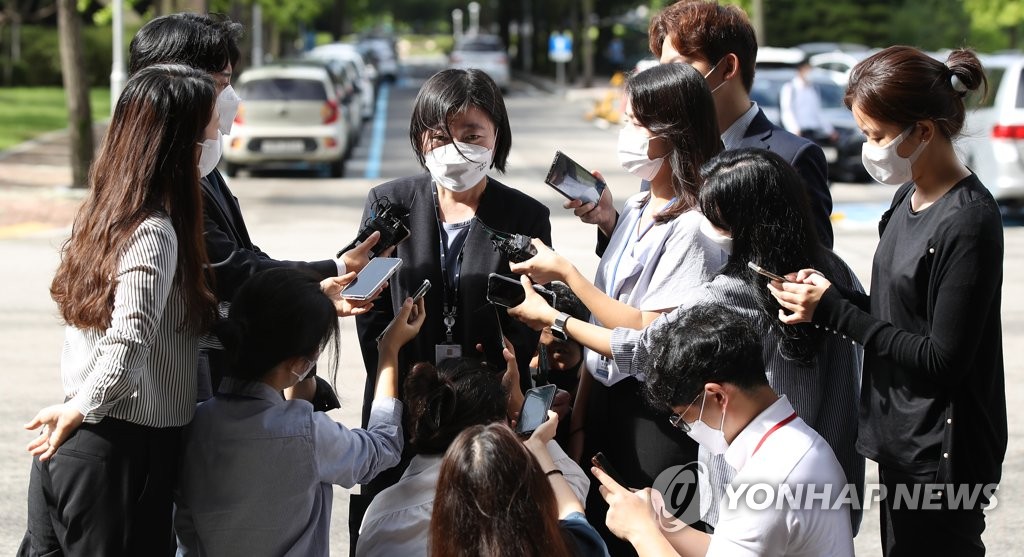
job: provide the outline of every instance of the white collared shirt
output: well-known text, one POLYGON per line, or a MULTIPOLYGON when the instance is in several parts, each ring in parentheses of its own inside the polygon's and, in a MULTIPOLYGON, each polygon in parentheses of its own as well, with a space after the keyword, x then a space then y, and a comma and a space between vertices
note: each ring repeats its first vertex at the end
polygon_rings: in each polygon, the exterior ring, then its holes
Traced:
POLYGON ((721 134, 721 139, 726 150, 735 149, 743 139, 748 128, 760 110, 756 102, 752 101, 750 106, 746 112, 742 115, 721 134))
POLYGON ((799 417, 772 431, 775 426, 795 413, 786 396, 782 396, 747 425, 735 438, 724 455, 725 460, 738 471, 720 505, 720 517, 707 552, 707 556, 739 556, 842 557, 854 555, 850 520, 848 507, 835 504, 842 496, 846 482, 844 473, 828 444, 799 417), (783 498, 786 491, 794 496, 795 504, 783 498), (828 495, 816 498, 809 496, 812 491, 828 495), (773 502, 765 506, 769 490, 773 502))
POLYGON ((799 135, 802 130, 816 130, 825 134, 830 134, 835 130, 829 121, 825 118, 822 110, 820 96, 814 85, 797 76, 782 86, 780 93, 780 116, 784 127, 787 131, 799 135))

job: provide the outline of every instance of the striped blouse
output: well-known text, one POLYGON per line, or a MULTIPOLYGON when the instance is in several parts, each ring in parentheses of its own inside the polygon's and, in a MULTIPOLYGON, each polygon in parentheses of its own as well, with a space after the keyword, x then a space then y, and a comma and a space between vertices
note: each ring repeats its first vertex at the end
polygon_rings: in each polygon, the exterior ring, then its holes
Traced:
MULTIPOLYGON (((673 312, 660 317, 644 331, 621 328, 613 330, 611 346, 618 369, 626 373, 643 373, 650 355, 650 339, 653 332, 665 326, 673 326, 680 313, 699 305, 713 303, 727 307, 748 318, 763 331, 764 359, 768 381, 778 394, 787 396, 799 416, 828 442, 847 477, 858 500, 863 491, 864 459, 855 450, 861 369, 863 361, 863 349, 851 340, 837 335, 828 335, 817 353, 813 366, 807 367, 781 356, 778 338, 757 303, 755 293, 748 284, 735 277, 719 275, 714 280, 691 292, 691 296, 673 312)), ((718 522, 718 505, 735 473, 721 456, 712 456, 701 446, 699 460, 707 465, 712 493, 710 497, 701 495, 710 506, 702 519, 713 526, 718 522)), ((851 270, 833 255, 833 270, 829 274, 837 283, 851 290, 862 291, 861 285, 851 270)), ((861 513, 857 508, 851 510, 853 532, 858 530, 861 513)))
POLYGON ((184 426, 193 418, 196 396, 197 336, 186 327, 187 307, 179 287, 174 281, 177 264, 177 239, 170 218, 159 212, 145 219, 133 233, 118 264, 113 312, 110 325, 106 330, 67 328, 61 359, 61 371, 63 387, 69 403, 84 415, 86 423, 97 423, 107 416, 139 425, 154 427, 184 426))

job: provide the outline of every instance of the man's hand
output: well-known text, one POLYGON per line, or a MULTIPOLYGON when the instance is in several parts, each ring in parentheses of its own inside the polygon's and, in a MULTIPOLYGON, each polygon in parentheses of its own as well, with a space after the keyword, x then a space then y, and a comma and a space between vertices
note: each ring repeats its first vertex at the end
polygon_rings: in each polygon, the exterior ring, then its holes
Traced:
POLYGON ((652 490, 648 488, 634 492, 619 484, 597 467, 592 467, 591 472, 601 483, 599 491, 609 507, 606 517, 606 524, 610 531, 619 537, 632 543, 650 536, 662 536, 657 522, 654 515, 654 506, 652 502, 652 490))
POLYGON ((30 422, 24 425, 25 429, 32 430, 42 427, 41 434, 28 445, 27 449, 32 456, 38 456, 41 462, 48 460, 71 434, 76 429, 83 423, 85 416, 65 402, 64 404, 50 406, 40 410, 30 422))
POLYGON ((533 329, 538 331, 553 324, 560 313, 548 304, 546 300, 533 290, 533 284, 529 277, 523 274, 520 278, 525 294, 525 301, 514 308, 508 309, 508 314, 522 322, 533 329))
MULTIPOLYGON (((602 192, 597 204, 591 203, 585 204, 578 200, 569 200, 563 204, 563 208, 573 210, 574 214, 583 222, 589 224, 596 224, 605 235, 609 237, 614 229, 617 219, 612 196, 610 190, 607 186, 602 192)), ((594 171, 593 175, 602 181, 606 182, 598 171, 594 171)))
POLYGON ((375 231, 356 247, 342 254, 341 259, 345 266, 347 272, 353 272, 357 273, 363 269, 369 261, 371 257, 371 250, 378 242, 380 238, 380 231, 375 231))
POLYGON ((373 306, 373 301, 377 299, 385 287, 389 286, 386 281, 379 290, 366 300, 355 300, 344 298, 341 293, 357 276, 357 272, 350 272, 340 277, 330 277, 321 281, 321 290, 332 302, 339 317, 354 316, 368 312, 373 306))

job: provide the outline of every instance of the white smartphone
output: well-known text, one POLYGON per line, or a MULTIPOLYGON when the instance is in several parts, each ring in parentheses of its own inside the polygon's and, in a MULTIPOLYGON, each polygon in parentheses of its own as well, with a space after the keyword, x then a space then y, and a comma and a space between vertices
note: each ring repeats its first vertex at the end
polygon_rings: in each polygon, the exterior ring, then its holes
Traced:
POLYGON ((761 275, 772 280, 783 282, 789 282, 787 279, 764 269, 758 265, 751 261, 748 261, 748 267, 756 272, 761 275))
POLYGON ((402 260, 398 258, 378 258, 373 259, 360 271, 355 280, 348 285, 342 292, 342 297, 357 300, 366 300, 372 297, 381 287, 402 265, 402 260))
MULTIPOLYGON (((424 279, 420 286, 413 295, 412 298, 413 304, 417 303, 420 299, 424 297, 431 287, 431 283, 429 279, 424 279)), ((376 337, 375 341, 379 343, 383 337, 390 329, 394 324, 398 317, 398 315, 396 315, 380 334, 376 337)))

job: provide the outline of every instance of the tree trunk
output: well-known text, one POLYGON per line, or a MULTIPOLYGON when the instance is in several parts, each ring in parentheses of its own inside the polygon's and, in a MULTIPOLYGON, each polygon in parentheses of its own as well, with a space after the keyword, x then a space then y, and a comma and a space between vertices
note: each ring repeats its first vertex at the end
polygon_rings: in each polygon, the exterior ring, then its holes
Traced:
POLYGON ((82 54, 81 24, 77 8, 77 0, 58 0, 58 22, 60 55, 66 102, 68 110, 69 136, 71 151, 72 187, 80 188, 88 186, 88 173, 93 154, 93 144, 91 110, 88 93, 88 86, 82 54))

